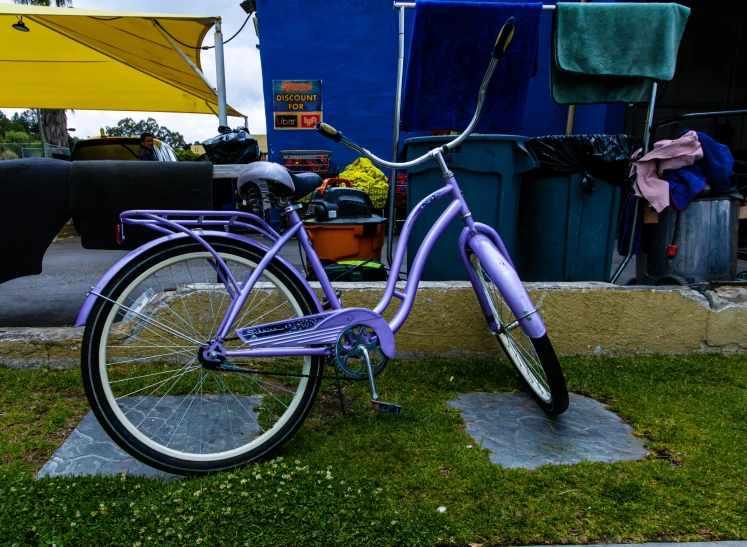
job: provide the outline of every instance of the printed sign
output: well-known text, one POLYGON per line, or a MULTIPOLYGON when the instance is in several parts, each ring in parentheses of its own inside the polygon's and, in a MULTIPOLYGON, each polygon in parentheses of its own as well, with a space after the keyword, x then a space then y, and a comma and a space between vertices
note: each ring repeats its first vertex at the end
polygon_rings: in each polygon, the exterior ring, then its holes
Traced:
POLYGON ((317 123, 322 122, 322 99, 321 80, 273 80, 273 101, 274 129, 314 129, 317 123))

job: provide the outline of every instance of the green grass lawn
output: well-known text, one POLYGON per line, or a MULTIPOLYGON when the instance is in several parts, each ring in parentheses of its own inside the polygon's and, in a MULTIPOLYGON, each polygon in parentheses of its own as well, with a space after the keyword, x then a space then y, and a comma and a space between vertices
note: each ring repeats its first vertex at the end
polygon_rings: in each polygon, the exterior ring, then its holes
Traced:
POLYGON ((329 382, 309 421, 272 461, 229 473, 171 483, 122 476, 34 480, 34 475, 87 409, 78 372, 0 371, 0 545, 374 545, 519 544, 747 539, 747 357, 696 356, 683 358, 563 359, 570 390, 604 402, 634 427, 652 454, 646 460, 613 464, 587 463, 570 466, 544 466, 532 471, 505 469, 490 463, 488 451, 466 446, 475 442, 466 434, 458 410, 448 408, 445 401, 464 391, 514 391, 521 388, 509 366, 502 362, 439 360, 393 363, 378 377, 381 399, 404 405, 403 416, 380 415, 366 408, 369 397, 364 383, 349 383, 346 389, 347 415, 342 417, 334 384, 329 382))

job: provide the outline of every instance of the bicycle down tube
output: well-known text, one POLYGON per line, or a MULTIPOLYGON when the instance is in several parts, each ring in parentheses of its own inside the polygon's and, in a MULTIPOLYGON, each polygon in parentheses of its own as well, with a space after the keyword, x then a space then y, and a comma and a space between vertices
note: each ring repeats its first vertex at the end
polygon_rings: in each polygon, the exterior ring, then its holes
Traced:
MULTIPOLYGON (((393 332, 397 332, 405 321, 413 305, 425 262, 428 258, 436 242, 443 232, 454 219, 469 213, 455 180, 452 178, 447 181, 446 185, 423 199, 413 210, 407 218, 396 253, 395 261, 389 275, 384 295, 373 311, 379 315, 388 307, 395 295, 403 301, 389 325, 393 332), (428 206, 451 195, 453 200, 428 232, 417 253, 403 293, 395 291, 408 240, 414 223, 428 206)), ((287 213, 291 222, 290 227, 276 243, 268 250, 267 254, 248 278, 241 283, 239 293, 224 317, 218 330, 216 339, 222 341, 229 335, 231 327, 254 287, 266 267, 278 253, 281 248, 294 236, 298 238, 324 293, 334 309, 342 308, 324 269, 313 248, 309 237, 303 228, 303 222, 294 209, 287 213)), ((234 355, 259 355, 255 349, 237 352, 230 352, 234 355)), ((326 352, 317 350, 306 353, 299 349, 292 354, 321 354, 326 352)), ((464 222, 472 221, 471 217, 467 216, 464 222)))
MULTIPOLYGON (((505 247, 495 231, 474 221, 454 177, 449 177, 445 182, 445 186, 428 195, 413 209, 406 219, 383 296, 373 311, 380 316, 396 296, 403 302, 388 325, 395 334, 405 322, 413 306, 425 264, 436 242, 451 222, 459 216, 465 224, 465 234, 485 234, 490 241, 498 240, 496 247, 505 253, 505 247), (428 232, 415 257, 403 292, 398 292, 396 288, 408 241, 414 224, 426 208, 449 196, 453 199, 428 232)), ((248 279, 241 284, 241 291, 223 320, 217 334, 217 340, 224 340, 241 309, 267 264, 276 256, 279 251, 294 235, 298 237, 301 245, 311 264, 312 269, 319 280, 323 291, 331 303, 333 310, 341 309, 341 305, 303 227, 303 222, 294 209, 288 213, 292 225, 273 246, 248 279)), ((325 354, 329 351, 317 348, 313 351, 300 348, 286 348, 282 350, 272 350, 275 355, 287 350, 292 354, 325 354)), ((259 350, 231 351, 232 355, 251 355, 260 356, 259 350)), ((481 307, 489 315, 487 303, 481 293, 477 292, 481 307)), ((468 238, 461 237, 459 243, 460 247, 465 246, 468 238)), ((433 155, 440 158, 440 151, 436 150, 433 155)), ((510 265, 510 258, 505 258, 510 265)))

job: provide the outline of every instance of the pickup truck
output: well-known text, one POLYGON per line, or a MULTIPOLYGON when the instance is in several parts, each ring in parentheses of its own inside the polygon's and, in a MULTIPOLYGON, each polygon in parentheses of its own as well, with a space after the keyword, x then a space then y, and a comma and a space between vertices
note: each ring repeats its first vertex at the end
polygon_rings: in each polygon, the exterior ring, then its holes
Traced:
POLYGON ((129 227, 124 242, 116 243, 120 212, 133 209, 210 210, 223 210, 227 207, 222 198, 215 199, 215 188, 239 176, 247 165, 214 165, 208 162, 70 161, 36 158, 0 162, 0 283, 19 277, 41 273, 44 253, 64 225, 74 216, 79 220, 82 246, 87 249, 133 249, 158 235, 146 228, 129 227))

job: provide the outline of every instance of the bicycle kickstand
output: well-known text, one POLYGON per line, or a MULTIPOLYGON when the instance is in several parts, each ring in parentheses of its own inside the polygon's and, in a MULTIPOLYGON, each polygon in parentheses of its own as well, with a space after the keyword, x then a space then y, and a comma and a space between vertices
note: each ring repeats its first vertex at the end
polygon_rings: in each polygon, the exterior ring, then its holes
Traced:
POLYGON ((378 411, 396 414, 401 414, 402 407, 398 405, 381 401, 379 401, 378 394, 375 387, 374 378, 368 351, 362 344, 357 348, 361 359, 365 361, 372 394, 371 407, 378 411))

